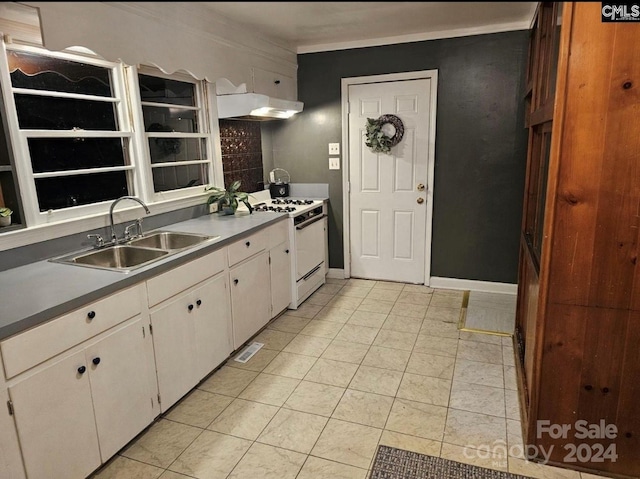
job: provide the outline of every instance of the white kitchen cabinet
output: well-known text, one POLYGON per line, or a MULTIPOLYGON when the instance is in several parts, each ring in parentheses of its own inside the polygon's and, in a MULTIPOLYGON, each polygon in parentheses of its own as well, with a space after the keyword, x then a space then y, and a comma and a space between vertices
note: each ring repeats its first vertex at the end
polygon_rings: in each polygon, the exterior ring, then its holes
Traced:
POLYGON ((17 383, 9 388, 20 443, 28 479, 67 479, 84 478, 101 464, 100 454, 85 351, 80 351, 55 361, 45 368, 17 383))
POLYGON ((144 320, 139 316, 86 348, 85 355, 91 388, 91 392, 102 462, 106 462, 122 447, 153 421, 155 415, 152 400, 155 394, 155 381, 151 384, 149 379, 154 376, 154 371, 149 369, 147 358, 152 352, 151 339, 144 320))
POLYGON ((83 478, 105 462, 153 420, 154 410, 151 400, 155 392, 150 390, 148 363, 145 356, 150 350, 148 346, 150 338, 143 319, 137 316, 118 327, 82 345, 72 353, 49 361, 33 372, 29 371, 8 387, 28 479, 83 478))
POLYGON ((288 218, 271 226, 267 229, 269 252, 270 274, 271 300, 271 318, 274 318, 287 308, 291 301, 292 290, 291 287, 291 260, 290 241, 289 237, 290 231, 290 221, 288 218))
MULTIPOLYGON (((9 409, 5 409, 0 412, 0 478, 25 479, 25 474, 17 438, 14 421, 8 410, 9 409)), ((0 406, 4 404, 8 404, 9 398, 7 388, 3 384, 0 388, 0 406)), ((0 384, 2 383, 0 378, 0 384)))
POLYGON ((252 68, 253 84, 253 92, 263 94, 275 98, 297 101, 297 84, 295 78, 281 73, 270 71, 255 67, 252 68))
POLYGON ((230 284, 233 326, 234 349, 238 349, 253 335, 266 325, 271 318, 271 300, 269 254, 266 250, 231 268, 229 274, 231 280, 230 284))
POLYGON ((226 359, 233 350, 228 280, 226 273, 220 273, 214 277, 189 289, 162 303, 151 312, 151 317, 158 383, 162 412, 166 411, 208 374, 226 359))

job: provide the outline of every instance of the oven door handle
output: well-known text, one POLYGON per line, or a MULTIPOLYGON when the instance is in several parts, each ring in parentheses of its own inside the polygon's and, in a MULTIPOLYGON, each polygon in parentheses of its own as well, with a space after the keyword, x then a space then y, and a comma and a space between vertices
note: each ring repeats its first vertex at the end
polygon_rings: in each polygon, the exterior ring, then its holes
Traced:
POLYGON ((325 214, 321 214, 323 215, 318 216, 311 220, 301 225, 296 226, 296 230, 301 230, 326 217, 328 216, 325 214))
POLYGON ((320 264, 313 269, 299 280, 299 281, 303 280, 305 281, 315 273, 319 270, 322 265, 323 264, 320 264))

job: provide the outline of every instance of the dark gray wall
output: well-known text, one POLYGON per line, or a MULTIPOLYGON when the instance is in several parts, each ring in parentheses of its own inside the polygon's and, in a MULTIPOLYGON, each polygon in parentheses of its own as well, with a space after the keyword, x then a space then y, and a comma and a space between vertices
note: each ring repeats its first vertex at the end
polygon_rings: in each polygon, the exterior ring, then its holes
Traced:
POLYGON ((343 227, 342 170, 328 170, 328 142, 342 142, 341 101, 341 78, 434 69, 438 70, 438 84, 431 276, 513 283, 517 282, 518 247, 526 156, 526 135, 522 97, 528 38, 527 30, 503 33, 298 55, 298 83, 299 99, 304 102, 304 111, 289 121, 270 123, 274 166, 287 169, 293 182, 330 183, 330 215, 329 234, 330 268, 343 268, 343 227))

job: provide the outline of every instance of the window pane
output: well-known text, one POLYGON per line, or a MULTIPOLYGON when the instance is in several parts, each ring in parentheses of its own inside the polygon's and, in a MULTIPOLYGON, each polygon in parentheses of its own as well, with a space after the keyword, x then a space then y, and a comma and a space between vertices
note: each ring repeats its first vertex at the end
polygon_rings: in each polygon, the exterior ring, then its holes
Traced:
POLYGON ((75 127, 88 130, 115 131, 118 129, 114 105, 109 102, 87 101, 83 100, 43 97, 28 95, 15 95, 15 99, 20 129, 70 130, 75 127))
POLYGON ((58 59, 42 55, 13 51, 8 51, 7 54, 12 86, 16 88, 22 88, 92 95, 111 97, 112 95, 110 76, 110 69, 94 66, 79 62, 58 59))
POLYGON ((121 196, 130 194, 127 184, 126 171, 121 171, 51 178, 41 178, 35 179, 35 183, 40 211, 52 210, 116 199, 121 196))
POLYGON ((154 191, 157 192, 180 189, 196 186, 200 186, 208 183, 208 164, 201 164, 197 165, 191 165, 163 167, 154 168, 153 173, 154 191))
POLYGON ((155 107, 143 106, 143 113, 146 132, 169 132, 198 133, 197 112, 193 110, 184 110, 179 108, 169 107, 155 107))
POLYGON ((173 80, 146 75, 139 75, 139 83, 141 99, 143 101, 161 103, 169 103, 179 105, 196 106, 195 91, 195 85, 192 83, 173 80))
POLYGON ((32 165, 34 173, 104 167, 125 166, 125 140, 117 138, 30 138, 28 142, 32 165))
POLYGON ((149 138, 149 148, 152 163, 158 163, 187 161, 202 160, 206 159, 206 152, 204 146, 204 140, 199 138, 149 138))

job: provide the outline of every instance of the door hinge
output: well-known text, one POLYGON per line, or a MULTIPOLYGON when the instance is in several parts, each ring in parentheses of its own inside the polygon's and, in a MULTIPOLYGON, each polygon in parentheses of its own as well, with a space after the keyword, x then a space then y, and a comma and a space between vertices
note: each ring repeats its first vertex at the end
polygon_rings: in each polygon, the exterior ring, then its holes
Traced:
POLYGON ((9 415, 13 416, 14 415, 14 411, 12 402, 13 401, 9 400, 7 402, 8 411, 9 415))
POLYGON ((149 324, 149 328, 151 336, 153 334, 152 325, 153 324, 149 324))
POLYGON ((270 265, 271 263, 271 257, 269 255, 268 261, 270 265))
POLYGON ((347 182, 347 193, 350 193, 350 182, 347 182))

